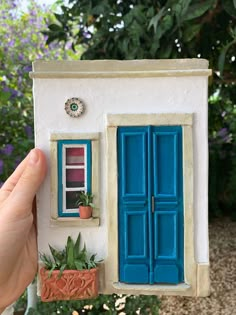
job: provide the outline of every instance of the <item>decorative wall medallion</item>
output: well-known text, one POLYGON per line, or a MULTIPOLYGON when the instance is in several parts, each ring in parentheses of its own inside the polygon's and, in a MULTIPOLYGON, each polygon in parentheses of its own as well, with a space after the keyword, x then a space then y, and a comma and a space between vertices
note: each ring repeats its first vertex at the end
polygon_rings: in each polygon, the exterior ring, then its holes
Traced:
POLYGON ((68 115, 72 117, 79 117, 84 111, 85 107, 81 100, 79 98, 75 98, 75 97, 67 100, 65 104, 65 110, 68 115))

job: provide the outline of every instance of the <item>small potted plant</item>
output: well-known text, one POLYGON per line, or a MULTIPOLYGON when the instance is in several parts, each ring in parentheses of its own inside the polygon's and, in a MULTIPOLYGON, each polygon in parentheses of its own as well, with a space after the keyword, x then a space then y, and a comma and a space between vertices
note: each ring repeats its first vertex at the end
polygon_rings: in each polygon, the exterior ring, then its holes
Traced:
POLYGON ((70 236, 67 239, 67 244, 64 250, 58 251, 49 245, 52 257, 45 254, 40 254, 40 258, 44 266, 41 268, 39 273, 41 285, 41 300, 45 302, 61 300, 77 300, 95 298, 98 294, 98 269, 97 264, 101 261, 96 261, 95 258, 96 254, 89 256, 86 249, 85 244, 82 250, 80 248, 80 234, 79 234, 75 244, 70 236))
POLYGON ((80 192, 79 195, 77 203, 78 207, 79 205, 79 210, 80 218, 83 219, 87 219, 91 217, 92 217, 92 210, 94 206, 93 201, 94 196, 91 193, 87 192, 80 192))

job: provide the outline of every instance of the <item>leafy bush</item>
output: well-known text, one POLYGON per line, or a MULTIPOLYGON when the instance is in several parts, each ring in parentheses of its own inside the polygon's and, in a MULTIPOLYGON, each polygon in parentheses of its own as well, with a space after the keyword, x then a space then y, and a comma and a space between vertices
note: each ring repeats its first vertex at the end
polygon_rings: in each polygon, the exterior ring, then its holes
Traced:
POLYGON ((52 302, 46 303, 38 302, 36 309, 32 309, 29 311, 29 315, 55 315, 59 314, 66 315, 76 315, 80 314, 95 315, 99 315, 104 313, 109 315, 124 314, 132 315, 136 315, 138 310, 140 315, 159 315, 159 310, 160 302, 156 296, 142 296, 144 295, 136 296, 129 296, 113 294, 111 295, 100 295, 95 299, 87 301, 72 301, 56 302, 52 302))
POLYGON ((210 217, 226 215, 232 216, 230 217, 236 220, 236 140, 236 96, 235 85, 231 83, 221 87, 209 98, 209 180, 209 210, 211 215, 210 217))

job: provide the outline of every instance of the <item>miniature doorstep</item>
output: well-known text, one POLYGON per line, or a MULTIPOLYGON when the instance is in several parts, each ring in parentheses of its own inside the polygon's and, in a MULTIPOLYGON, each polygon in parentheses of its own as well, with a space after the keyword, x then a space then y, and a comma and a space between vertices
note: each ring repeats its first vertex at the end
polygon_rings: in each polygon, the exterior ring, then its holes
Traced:
POLYGON ((114 293, 135 294, 157 294, 199 296, 209 296, 208 207, 208 77, 212 72, 208 68, 208 61, 201 59, 177 59, 179 60, 87 61, 35 61, 32 72, 35 118, 35 136, 36 146, 45 152, 48 162, 48 175, 37 196, 38 218, 38 242, 39 252, 48 252, 48 243, 60 248, 68 236, 75 237, 80 233, 87 246, 87 250, 97 254, 103 261, 99 267, 99 292, 106 294, 114 293), (82 193, 93 194, 92 211, 87 219, 81 219, 82 213, 78 206, 82 193))

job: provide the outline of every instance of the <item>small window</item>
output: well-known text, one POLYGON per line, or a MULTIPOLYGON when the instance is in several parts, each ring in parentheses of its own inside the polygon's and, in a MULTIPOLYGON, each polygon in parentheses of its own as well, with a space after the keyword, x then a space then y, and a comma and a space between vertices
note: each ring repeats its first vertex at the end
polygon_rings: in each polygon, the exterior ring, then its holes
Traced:
POLYGON ((99 151, 100 133, 52 133, 50 137, 50 147, 51 151, 50 160, 51 194, 51 226, 59 225, 62 226, 98 226, 100 219, 100 209, 99 205, 100 201, 99 184, 100 179, 99 168, 99 151), (93 205, 92 218, 85 220, 81 220, 79 215, 78 204, 79 194, 83 191, 85 191, 93 194, 93 205))
POLYGON ((59 216, 62 217, 66 216, 74 217, 79 217, 77 200, 81 191, 91 192, 91 147, 91 140, 59 140, 58 143, 58 194, 59 216))

